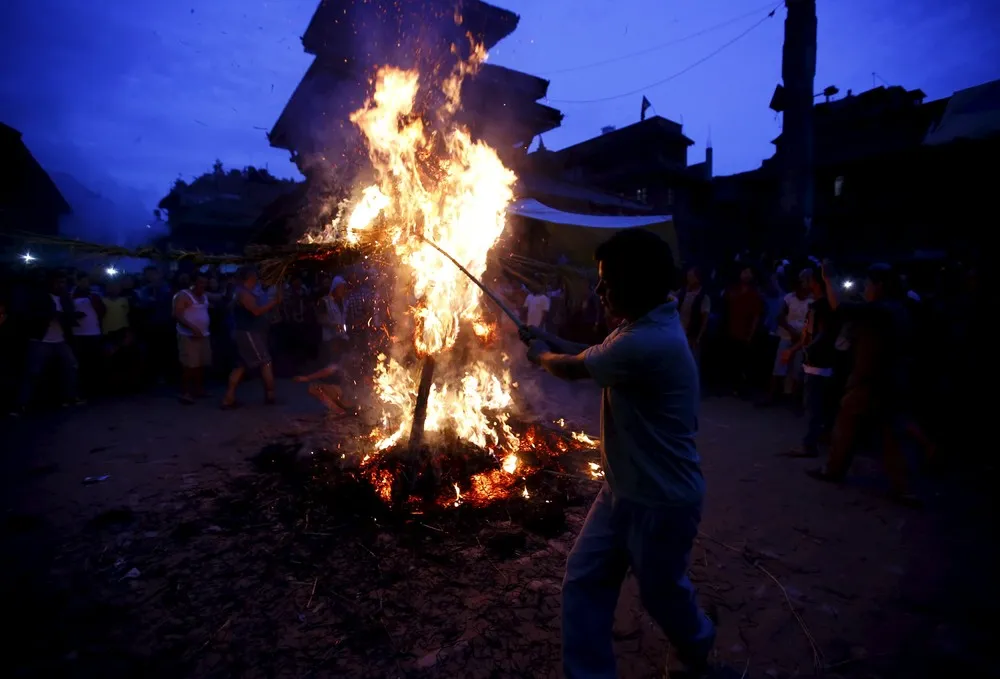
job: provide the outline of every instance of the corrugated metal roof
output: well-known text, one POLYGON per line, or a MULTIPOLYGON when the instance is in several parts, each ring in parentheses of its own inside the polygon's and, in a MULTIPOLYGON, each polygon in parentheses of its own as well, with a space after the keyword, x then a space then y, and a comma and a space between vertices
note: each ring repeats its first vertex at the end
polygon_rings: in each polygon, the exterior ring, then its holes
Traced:
POLYGON ((951 97, 939 123, 932 128, 925 137, 923 143, 929 145, 943 144, 959 139, 979 139, 1000 134, 1000 79, 977 86, 958 91, 951 97))

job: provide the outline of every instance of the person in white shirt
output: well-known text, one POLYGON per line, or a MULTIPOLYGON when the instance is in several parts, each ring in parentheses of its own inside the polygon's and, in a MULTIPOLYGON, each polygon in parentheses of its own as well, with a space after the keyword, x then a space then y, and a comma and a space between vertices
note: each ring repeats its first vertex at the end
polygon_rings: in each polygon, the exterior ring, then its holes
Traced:
POLYGON ((338 275, 332 281, 327 295, 320 299, 317 311, 318 321, 322 331, 321 358, 325 366, 340 362, 348 348, 349 340, 347 321, 347 282, 343 277, 338 275))
POLYGON ((543 328, 546 316, 551 308, 551 300, 547 294, 533 291, 525 298, 524 306, 526 323, 530 326, 539 328, 543 328))
POLYGON ((105 309, 102 298, 92 290, 89 276, 81 273, 77 278, 77 283, 72 294, 77 321, 72 330, 72 340, 74 353, 79 363, 80 386, 82 393, 89 397, 95 397, 105 383, 104 366, 105 362, 102 329, 101 330, 105 309))
POLYGON ((178 355, 182 369, 180 401, 185 404, 193 404, 196 398, 205 396, 203 381, 204 370, 212 364, 212 349, 210 337, 210 319, 209 308, 210 304, 207 292, 208 279, 206 273, 196 272, 193 286, 177 293, 174 298, 174 316, 177 322, 176 327, 178 338, 178 355))
POLYGON ((801 347, 785 355, 789 350, 796 346, 804 329, 810 303, 814 300, 811 294, 813 275, 812 269, 803 269, 799 275, 799 285, 795 291, 785 295, 777 321, 777 330, 779 342, 774 360, 769 402, 775 402, 782 392, 787 395, 796 395, 801 393, 802 363, 803 354, 801 347))

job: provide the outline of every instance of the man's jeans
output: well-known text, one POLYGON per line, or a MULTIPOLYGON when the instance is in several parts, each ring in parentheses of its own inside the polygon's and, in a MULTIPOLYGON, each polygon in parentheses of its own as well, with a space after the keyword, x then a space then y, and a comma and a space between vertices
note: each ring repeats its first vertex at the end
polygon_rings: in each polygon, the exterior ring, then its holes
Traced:
POLYGON ((606 483, 592 505, 585 523, 569 556, 563 586, 562 622, 564 675, 569 679, 613 679, 617 676, 612 641, 613 620, 620 589, 629 568, 637 579, 642 604, 659 625, 677 650, 677 659, 691 667, 705 663, 715 639, 714 626, 696 604, 694 590, 687 574, 692 546, 700 519, 700 507, 672 507, 652 508, 614 497, 606 483))
POLYGON ((52 361, 58 362, 63 391, 62 398, 67 401, 74 400, 77 396, 77 383, 78 363, 72 350, 67 342, 45 342, 34 340, 29 343, 27 354, 27 362, 22 386, 19 397, 19 404, 22 408, 30 405, 36 387, 48 363, 52 361))
POLYGON ((832 377, 806 374, 804 382, 804 402, 807 420, 807 430, 802 443, 805 452, 816 452, 823 433, 831 428, 833 416, 833 398, 832 390, 835 382, 832 377))

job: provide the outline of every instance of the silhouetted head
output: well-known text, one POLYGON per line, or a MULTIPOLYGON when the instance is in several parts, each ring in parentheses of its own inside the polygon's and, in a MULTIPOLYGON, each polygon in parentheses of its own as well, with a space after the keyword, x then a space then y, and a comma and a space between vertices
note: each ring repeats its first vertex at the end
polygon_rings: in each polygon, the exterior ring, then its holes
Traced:
POLYGON ((47 281, 48 290, 51 294, 59 296, 65 294, 67 282, 66 276, 61 272, 56 271, 49 274, 47 281))
POLYGON ((156 266, 151 265, 144 268, 144 276, 147 282, 152 285, 158 285, 162 280, 162 274, 156 266))
POLYGON ((340 302, 346 297, 347 291, 347 284, 345 280, 342 276, 336 276, 331 283, 329 295, 340 302))
POLYGON ((866 301, 877 301, 898 297, 900 286, 899 276, 889 264, 877 263, 868 268, 863 295, 866 301))
POLYGON ((633 228, 617 232, 597 248, 595 255, 598 265, 599 280, 596 291, 608 313, 629 321, 635 320, 667 301, 676 279, 675 265, 670 247, 660 236, 644 229, 633 228))
POLYGON ((242 266, 237 271, 235 277, 237 282, 244 287, 250 289, 256 286, 258 279, 257 270, 251 266, 242 266))
POLYGON ((206 273, 202 272, 196 272, 193 278, 193 282, 191 288, 194 293, 198 296, 204 295, 208 286, 208 277, 206 273))
POLYGON ((77 274, 75 283, 76 287, 76 292, 82 294, 89 294, 91 286, 89 275, 82 272, 77 274))
POLYGON ((740 273, 740 282, 745 285, 749 285, 753 283, 755 279, 755 275, 752 267, 744 267, 740 273))
POLYGON ((796 289, 796 296, 800 299, 806 299, 812 292, 813 288, 813 284, 815 277, 812 269, 807 268, 800 271, 798 278, 798 285, 796 289))
POLYGON ((696 266, 692 266, 687 270, 686 277, 686 281, 688 288, 693 290, 701 287, 702 281, 702 276, 700 268, 696 266))

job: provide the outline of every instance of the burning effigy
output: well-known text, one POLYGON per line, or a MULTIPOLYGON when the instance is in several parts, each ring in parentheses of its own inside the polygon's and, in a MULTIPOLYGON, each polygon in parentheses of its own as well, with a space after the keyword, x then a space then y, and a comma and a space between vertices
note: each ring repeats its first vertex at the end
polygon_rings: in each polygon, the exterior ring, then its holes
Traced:
POLYGON ((387 65, 377 70, 369 100, 349 118, 362 135, 375 180, 339 206, 336 217, 321 230, 305 235, 304 242, 344 245, 370 251, 386 275, 388 300, 395 323, 392 343, 377 355, 371 382, 379 420, 359 452, 362 470, 384 500, 399 504, 417 496, 443 504, 482 503, 514 493, 530 498, 526 477, 549 454, 594 447, 589 437, 556 436, 557 443, 540 447, 537 429, 512 419, 517 409, 509 356, 477 280, 487 271, 489 253, 502 235, 516 177, 491 146, 475 138, 457 119, 463 80, 477 70, 487 56, 483 47, 474 45, 469 59, 461 59, 443 80, 387 65))

